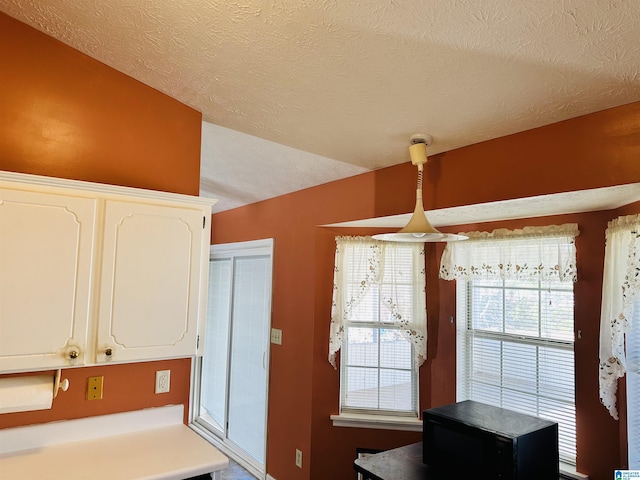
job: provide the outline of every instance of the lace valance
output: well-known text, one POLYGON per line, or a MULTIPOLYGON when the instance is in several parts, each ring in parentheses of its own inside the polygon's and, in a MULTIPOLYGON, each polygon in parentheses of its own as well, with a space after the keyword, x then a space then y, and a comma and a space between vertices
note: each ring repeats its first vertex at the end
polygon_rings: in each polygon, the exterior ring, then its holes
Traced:
POLYGON ((575 238, 579 233, 577 224, 565 224, 559 226, 529 227, 519 230, 498 229, 491 232, 464 232, 470 238, 466 241, 448 243, 443 253, 440 270, 440 278, 447 280, 472 280, 498 278, 510 280, 524 280, 539 279, 543 281, 576 281, 577 277, 576 265, 575 238))
POLYGON ((380 288, 380 307, 385 309, 407 338, 413 343, 415 360, 418 366, 422 364, 426 357, 426 286, 424 244, 392 243, 374 240, 370 237, 336 237, 336 245, 332 309, 330 329, 329 362, 336 368, 335 356, 343 344, 345 324, 352 320, 352 316, 369 290, 384 283, 384 288, 380 288), (411 285, 410 292, 406 288, 407 284, 411 285))
POLYGON ((640 298, 640 215, 631 215, 618 218, 609 222, 605 235, 606 244, 605 251, 600 331, 599 374, 600 400, 614 418, 618 418, 616 403, 617 381, 626 373, 625 336, 630 329, 630 324, 633 314, 634 302, 640 298))

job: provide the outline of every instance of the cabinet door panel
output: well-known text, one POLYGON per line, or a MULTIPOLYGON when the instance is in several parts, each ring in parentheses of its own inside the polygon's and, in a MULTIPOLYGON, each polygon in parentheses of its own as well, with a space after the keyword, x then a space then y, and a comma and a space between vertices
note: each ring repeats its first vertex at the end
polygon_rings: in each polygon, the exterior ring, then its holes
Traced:
POLYGON ((6 189, 0 189, 0 371, 7 371, 64 366, 83 363, 90 307, 89 303, 90 293, 96 202, 92 199, 6 189), (74 362, 67 357, 71 350, 79 352, 74 362))
POLYGON ((194 209, 108 201, 106 205, 102 280, 98 329, 97 362, 106 360, 105 350, 111 348, 113 361, 125 361, 195 355, 196 347, 201 259, 203 218, 201 210, 194 209))

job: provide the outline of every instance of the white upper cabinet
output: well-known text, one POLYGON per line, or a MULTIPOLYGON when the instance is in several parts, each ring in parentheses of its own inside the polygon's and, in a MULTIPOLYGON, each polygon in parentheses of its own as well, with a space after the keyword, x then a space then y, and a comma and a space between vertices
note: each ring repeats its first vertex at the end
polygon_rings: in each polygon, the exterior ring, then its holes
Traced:
POLYGON ((99 361, 110 352, 113 360, 122 361, 193 355, 197 337, 199 290, 202 260, 201 244, 203 225, 202 211, 193 209, 111 201, 107 201, 105 212, 97 355, 99 361))
POLYGON ((203 325, 206 308, 211 207, 213 200, 166 193, 0 172, 0 373, 112 362, 127 362, 196 355, 199 330, 203 325))
POLYGON ((67 366, 72 356, 76 362, 84 362, 84 350, 90 314, 90 296, 96 203, 93 199, 6 189, 0 189, 0 371, 44 367, 67 366))

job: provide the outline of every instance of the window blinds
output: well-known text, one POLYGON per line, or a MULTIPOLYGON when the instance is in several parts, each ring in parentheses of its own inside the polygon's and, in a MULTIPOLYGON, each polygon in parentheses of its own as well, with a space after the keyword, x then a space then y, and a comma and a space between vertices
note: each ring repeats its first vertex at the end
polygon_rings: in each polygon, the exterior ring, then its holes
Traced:
POLYGON ((636 470, 640 470, 640 299, 635 301, 633 320, 632 325, 626 337, 627 359, 627 417, 628 427, 627 431, 628 439, 628 453, 629 469, 636 470))
POLYGON ((447 245, 442 258, 440 273, 441 278, 458 280, 458 361, 457 368, 458 400, 471 399, 559 422, 560 459, 575 464, 575 440, 576 436, 573 331, 573 283, 577 276, 575 257, 575 236, 579 234, 576 223, 561 226, 533 227, 512 231, 502 229, 491 232, 470 232, 468 241, 447 245))
POLYGON ((329 352, 329 360, 335 367, 335 354, 341 348, 341 412, 418 416, 418 391, 417 370, 426 355, 426 320, 424 247, 418 244, 395 244, 377 241, 367 237, 337 237, 333 303, 329 352))
POLYGON ((572 284, 546 285, 527 285, 505 281, 497 281, 490 287, 483 282, 460 282, 458 295, 466 305, 466 315, 458 316, 459 328, 458 400, 470 399, 540 417, 559 423, 559 447, 561 459, 569 463, 575 463, 575 451, 576 432, 573 333, 573 299, 572 284))

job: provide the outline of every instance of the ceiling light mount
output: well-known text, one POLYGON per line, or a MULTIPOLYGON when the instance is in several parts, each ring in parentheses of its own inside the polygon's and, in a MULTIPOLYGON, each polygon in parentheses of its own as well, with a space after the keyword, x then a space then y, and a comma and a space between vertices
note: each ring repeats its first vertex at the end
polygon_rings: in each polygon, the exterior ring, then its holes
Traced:
POLYGON ((427 163, 426 147, 432 143, 432 137, 427 134, 415 134, 411 136, 409 150, 412 164, 418 167, 418 182, 416 192, 416 202, 414 212, 408 223, 403 229, 396 233, 373 235, 374 239, 399 242, 443 242, 465 240, 469 237, 461 235, 443 233, 434 228, 428 220, 424 211, 422 196, 423 165, 427 163))
POLYGON ((411 145, 422 143, 426 145, 426 146, 430 146, 432 144, 433 140, 432 136, 427 134, 421 133, 416 133, 411 136, 410 141, 411 145))

